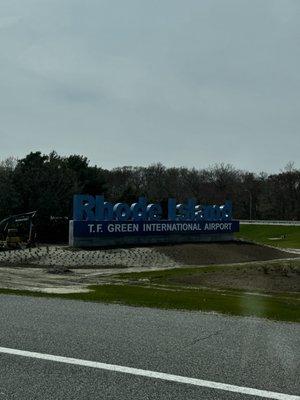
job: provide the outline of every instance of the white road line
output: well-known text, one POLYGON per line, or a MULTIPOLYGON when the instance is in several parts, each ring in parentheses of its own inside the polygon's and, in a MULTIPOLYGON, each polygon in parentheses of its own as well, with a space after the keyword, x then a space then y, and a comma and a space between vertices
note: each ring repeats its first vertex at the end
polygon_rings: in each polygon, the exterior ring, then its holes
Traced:
POLYGON ((170 374, 147 370, 139 369, 123 366, 104 363, 86 360, 40 353, 8 348, 4 347, 0 347, 0 353, 26 357, 57 362, 74 365, 82 366, 104 370, 123 373, 150 378, 158 379, 180 383, 188 384, 203 387, 249 395, 270 399, 283 400, 300 400, 300 396, 286 394, 246 387, 233 385, 217 382, 181 376, 170 374))

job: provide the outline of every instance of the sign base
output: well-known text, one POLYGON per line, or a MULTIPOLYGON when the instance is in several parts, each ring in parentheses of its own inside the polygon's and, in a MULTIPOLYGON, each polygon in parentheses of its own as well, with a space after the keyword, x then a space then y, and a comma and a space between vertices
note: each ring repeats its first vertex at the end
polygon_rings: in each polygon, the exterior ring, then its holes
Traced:
POLYGON ((74 247, 99 248, 112 247, 137 246, 163 244, 193 243, 204 242, 221 242, 232 241, 234 237, 233 233, 239 230, 239 221, 219 222, 182 222, 162 221, 154 223, 146 223, 142 222, 136 223, 129 222, 85 221, 70 221, 69 232, 69 245, 74 247))

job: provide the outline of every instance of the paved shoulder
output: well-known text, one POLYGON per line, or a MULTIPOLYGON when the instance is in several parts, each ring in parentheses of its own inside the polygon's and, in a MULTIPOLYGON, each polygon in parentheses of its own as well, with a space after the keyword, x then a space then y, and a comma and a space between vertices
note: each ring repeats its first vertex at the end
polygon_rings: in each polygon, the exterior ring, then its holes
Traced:
MULTIPOLYGON (((0 296, 0 347, 8 348, 72 358, 175 375, 267 391, 294 394, 299 393, 297 370, 300 329, 298 324, 278 323, 256 319, 218 316, 210 314, 159 310, 93 303, 13 296, 0 296)), ((99 398, 100 391, 106 399, 148 398, 163 399, 167 398, 186 399, 198 399, 200 394, 204 398, 224 398, 228 399, 245 398, 243 394, 222 391, 175 382, 166 381, 106 370, 101 370, 51 361, 1 353, 0 358, 0 392, 3 398, 17 398, 21 392, 24 398, 82 398, 84 392, 89 399, 99 398), (44 390, 48 397, 41 397, 44 390)))

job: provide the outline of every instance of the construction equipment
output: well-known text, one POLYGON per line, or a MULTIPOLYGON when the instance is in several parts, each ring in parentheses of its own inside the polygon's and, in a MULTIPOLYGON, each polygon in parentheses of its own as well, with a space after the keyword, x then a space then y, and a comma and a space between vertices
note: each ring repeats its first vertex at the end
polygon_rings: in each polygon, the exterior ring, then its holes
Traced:
POLYGON ((31 246, 35 244, 36 234, 35 232, 34 219, 36 215, 36 211, 10 216, 0 222, 0 250, 9 250, 18 249, 31 246))

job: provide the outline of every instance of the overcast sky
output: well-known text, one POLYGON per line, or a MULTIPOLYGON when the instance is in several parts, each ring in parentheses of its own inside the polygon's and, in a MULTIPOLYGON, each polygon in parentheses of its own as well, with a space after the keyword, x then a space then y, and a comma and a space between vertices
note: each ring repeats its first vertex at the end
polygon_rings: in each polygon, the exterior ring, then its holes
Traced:
POLYGON ((257 171, 277 172, 290 160, 300 167, 300 0, 293 0, 85 0, 0 0, 0 158, 11 156, 21 157, 31 151, 49 152, 54 149, 64 155, 75 153, 86 155, 93 164, 109 168, 119 165, 146 165, 159 161, 169 166, 180 165, 201 167, 220 162, 230 163, 239 168, 257 171))

